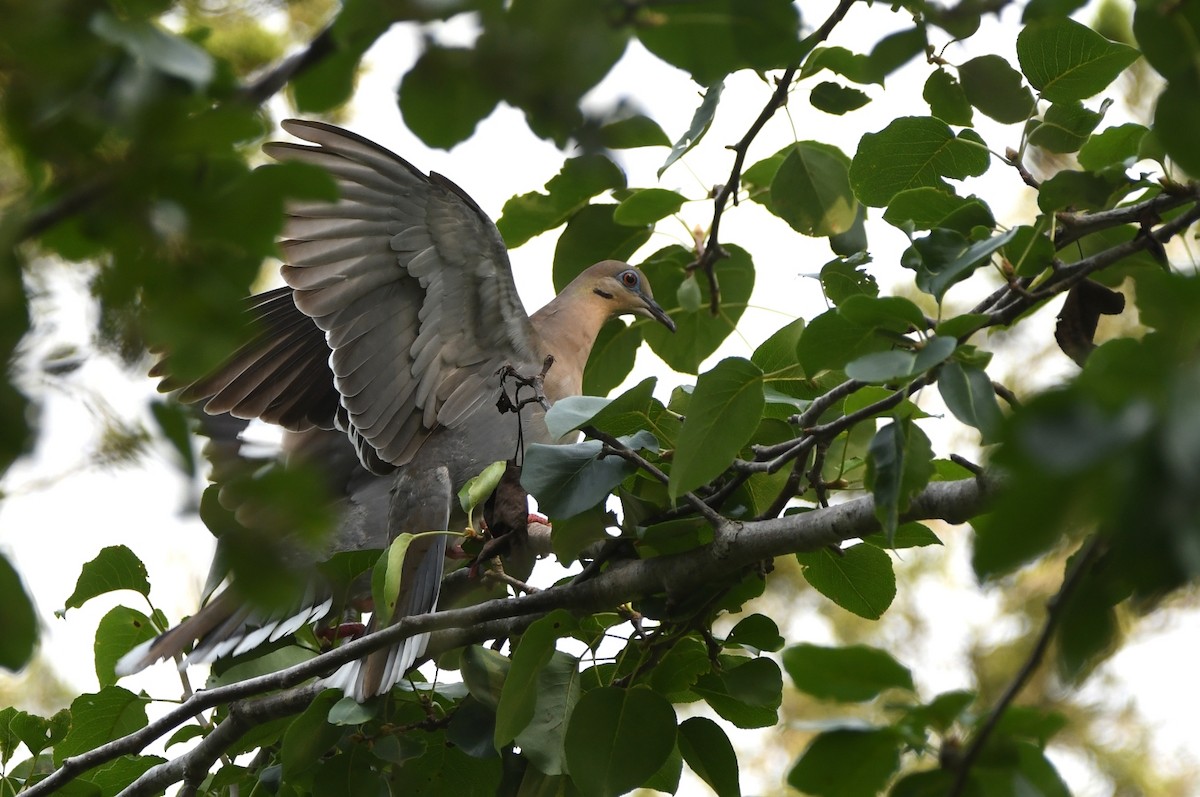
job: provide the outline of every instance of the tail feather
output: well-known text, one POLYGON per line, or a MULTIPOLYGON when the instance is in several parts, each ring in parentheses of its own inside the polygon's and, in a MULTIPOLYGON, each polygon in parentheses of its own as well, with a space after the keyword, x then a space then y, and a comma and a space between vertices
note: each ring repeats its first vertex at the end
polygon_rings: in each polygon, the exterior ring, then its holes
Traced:
POLYGON ((331 597, 314 606, 308 600, 299 611, 265 613, 240 603, 240 597, 227 588, 191 617, 155 638, 139 645, 125 655, 116 663, 117 676, 131 675, 161 660, 181 654, 192 644, 196 643, 192 650, 180 664, 181 669, 188 664, 207 663, 229 655, 241 655, 269 641, 274 641, 293 633, 305 624, 317 622, 330 612, 333 602, 331 597))

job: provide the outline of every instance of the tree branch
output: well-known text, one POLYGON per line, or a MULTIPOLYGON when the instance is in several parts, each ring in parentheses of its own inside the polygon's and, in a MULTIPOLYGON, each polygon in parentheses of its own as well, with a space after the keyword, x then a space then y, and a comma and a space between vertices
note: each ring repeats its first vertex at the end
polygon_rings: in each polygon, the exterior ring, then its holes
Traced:
POLYGON ((1187 191, 1164 193, 1142 202, 1109 210, 1090 213, 1074 213, 1060 212, 1055 216, 1060 228, 1053 242, 1058 250, 1094 232, 1131 223, 1152 224, 1159 222, 1161 213, 1200 199, 1200 184, 1189 186, 1187 191))
POLYGON ((1100 551, 1100 538, 1094 535, 1081 549, 1068 571, 1059 590, 1048 604, 1046 620, 1035 644, 1028 657, 971 741, 958 766, 955 781, 947 797, 961 797, 967 785, 971 768, 978 759, 991 735, 1005 712, 1036 671, 1048 650, 1066 603, 1082 578, 1100 551))
POLYGON ((1166 242, 1200 220, 1200 202, 1172 220, 1153 230, 1059 269, 1039 291, 1011 296, 1010 300, 991 312, 984 326, 995 326, 1009 323, 1036 304, 1068 290, 1094 273, 1110 266, 1134 254, 1166 242))
MULTIPOLYGON (((474 606, 413 616, 290 668, 229 685, 201 691, 144 728, 82 754, 66 759, 58 770, 22 793, 32 797, 51 793, 80 774, 126 754, 135 753, 203 710, 301 684, 311 678, 326 675, 341 665, 416 634, 435 631, 430 650, 434 644, 455 646, 509 632, 552 610, 562 608, 581 612, 603 610, 649 594, 686 592, 768 558, 821 548, 878 531, 872 497, 865 496, 826 508, 795 515, 730 525, 726 544, 706 546, 680 554, 650 559, 614 562, 595 578, 516 598, 491 600, 474 606)), ((992 479, 971 479, 931 484, 915 497, 902 520, 939 519, 958 524, 979 513, 996 488, 992 479)), ((244 722, 258 715, 243 713, 244 722)))
MULTIPOLYGON (((723 214, 731 198, 734 198, 740 185, 745 161, 750 145, 773 115, 786 104, 791 85, 800 64, 798 60, 786 69, 776 83, 776 88, 759 114, 739 141, 730 148, 735 154, 730 176, 714 198, 714 210, 705 248, 691 268, 705 273, 710 289, 710 309, 713 317, 719 314, 720 294, 715 272, 715 263, 728 255, 719 242, 719 230, 723 214)), ((801 50, 806 53, 811 51, 815 45, 826 39, 833 29, 844 17, 856 0, 840 0, 839 4, 823 24, 801 43, 801 50)))

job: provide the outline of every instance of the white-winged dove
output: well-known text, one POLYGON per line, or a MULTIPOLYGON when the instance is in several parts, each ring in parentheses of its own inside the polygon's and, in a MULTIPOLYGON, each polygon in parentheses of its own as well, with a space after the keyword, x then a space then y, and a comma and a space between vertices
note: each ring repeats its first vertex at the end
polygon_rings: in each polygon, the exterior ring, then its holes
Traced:
MULTIPOLYGON (((249 310, 260 331, 215 373, 181 391, 182 401, 205 401, 204 410, 277 423, 288 429, 285 451, 324 463, 342 491, 339 526, 327 552, 385 547, 395 534, 461 528, 465 521, 456 499, 457 490, 489 463, 513 457, 519 436, 516 422, 498 414, 499 370, 507 364, 525 376, 539 372, 547 354, 555 358, 543 384, 548 402, 581 393, 583 371, 600 327, 611 317, 629 313, 655 319, 674 331, 674 323, 655 301, 645 275, 626 263, 607 259, 588 268, 542 309, 527 316, 516 292, 505 247, 495 225, 469 196, 441 174, 425 175, 387 149, 336 126, 289 119, 282 127, 314 145, 270 143, 265 148, 275 159, 318 165, 335 179, 340 199, 290 206, 282 243, 285 287, 252 297, 249 310), (340 458, 350 465, 329 467, 340 458)), ((226 588, 184 623, 128 653, 117 666, 126 675, 196 643, 190 661, 241 653, 321 619, 331 608, 326 596, 314 591, 302 611, 275 616, 241 604, 235 591, 226 588)), ((375 618, 380 626, 436 608, 447 537, 419 537, 409 548, 394 618, 375 618)), ((344 666, 328 680, 359 701, 390 690, 425 650, 425 635, 344 666)), ((540 409, 520 414, 525 442, 550 442, 540 409)))

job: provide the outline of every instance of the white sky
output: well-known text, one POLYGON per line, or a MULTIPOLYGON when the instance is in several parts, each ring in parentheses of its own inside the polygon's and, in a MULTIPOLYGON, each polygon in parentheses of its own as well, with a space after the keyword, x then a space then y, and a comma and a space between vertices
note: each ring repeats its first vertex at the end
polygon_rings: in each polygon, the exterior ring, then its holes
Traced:
MULTIPOLYGON (((75 692, 96 689, 91 643, 98 620, 117 602, 146 609, 138 595, 120 594, 97 599, 61 620, 52 616, 70 594, 81 565, 107 545, 126 544, 142 557, 149 570, 155 604, 174 621, 194 610, 211 554, 211 536, 186 509, 200 487, 186 482, 172 465, 170 451, 157 451, 144 464, 119 470, 86 467, 98 441, 92 407, 103 401, 117 417, 147 419, 146 402, 154 394, 152 382, 93 356, 74 374, 60 381, 39 380, 32 388, 42 402, 42 435, 37 452, 12 468, 2 484, 7 497, 0 505, 0 549, 14 560, 36 602, 42 624, 41 651, 75 692)), ((528 133, 519 114, 504 106, 481 124, 476 136, 449 153, 429 150, 404 128, 394 101, 395 84, 419 51, 419 34, 404 29, 391 32, 371 50, 347 126, 397 152, 420 168, 441 172, 465 188, 494 219, 510 195, 538 189, 561 168, 562 153, 528 133)), ((730 209, 722 223, 722 241, 742 243, 755 257, 757 288, 738 331, 708 363, 730 355, 746 356, 773 331, 797 316, 811 318, 826 309, 817 283, 807 278, 832 256, 823 239, 805 239, 752 202, 730 209)), ((1181 693, 1194 679, 1184 647, 1200 633, 1200 614, 1188 610, 1135 634, 1135 641, 1102 669, 1122 686, 1118 693, 1103 694, 1106 678, 1095 678, 1084 694, 1101 701, 1133 700, 1158 732, 1157 759, 1197 753, 1190 721, 1200 710, 1200 697, 1181 693)), ((665 223, 633 262, 670 242, 689 244, 691 227, 708 225, 713 211, 707 189, 728 179, 732 155, 724 147, 738 140, 773 88, 752 76, 740 75, 728 80, 716 120, 704 143, 656 181, 655 172, 667 154, 659 147, 617 154, 634 187, 663 186, 697 198, 680 211, 684 224, 665 223)), ((927 587, 919 603, 939 616, 929 650, 897 655, 912 667, 924 696, 971 685, 960 663, 973 634, 1003 640, 1016 629, 987 627, 996 618, 994 597, 978 592, 969 573, 967 545, 909 555, 950 557, 952 586, 927 587)), ((916 61, 881 87, 864 87, 876 101, 842 118, 809 109, 805 89, 793 92, 793 105, 770 122, 751 150, 748 166, 798 138, 835 143, 852 156, 861 133, 880 129, 898 113, 894 102, 917 99, 929 67, 916 61)), ((627 95, 675 138, 685 130, 698 101, 698 89, 686 75, 662 64, 633 43, 626 57, 588 100, 602 104, 627 95)), ((93 319, 79 270, 60 269, 47 305, 50 314, 33 346, 33 361, 63 343, 86 349, 93 319)), ((556 233, 541 236, 510 255, 525 307, 533 310, 552 297, 549 272, 556 233)), ((994 162, 988 174, 965 189, 987 197, 1002 224, 1032 220, 1029 193, 1012 170, 994 162)), ((911 23, 907 15, 858 4, 829 42, 858 50, 911 23)), ((896 263, 907 242, 901 233, 878 221, 871 231, 872 270, 884 287, 908 276, 896 263)), ((1012 59, 1016 9, 1009 8, 1000 24, 989 20, 968 51, 951 46, 945 57, 957 62, 982 53, 983 46, 1012 59)), ((121 684, 159 696, 178 695, 178 679, 170 665, 159 665, 121 684)), ((661 392, 681 381, 643 347, 633 379, 659 374, 661 392)), ((1097 786, 1081 762, 1055 757, 1078 794, 1094 793, 1097 786)), ((798 618, 789 640, 829 641, 829 630, 819 618, 798 618)), ((980 130, 995 151, 1016 145, 1017 128, 984 123, 980 130)), ((754 781, 743 771, 744 791, 774 788, 785 775, 790 762, 754 781)), ((1058 355, 1037 378, 1044 385, 1073 373, 1074 366, 1058 355)), ((833 3, 805 3, 808 26, 820 24, 833 3)), ((442 29, 447 37, 469 36, 469 28, 453 24, 442 29)), ((757 735, 737 734, 738 746, 753 751, 757 735)), ((935 391, 925 391, 923 407, 938 412, 935 391)), ((949 440, 933 437, 940 454, 949 453, 949 440)), ((274 102, 276 118, 289 115, 282 101, 274 102)), ((920 102, 909 114, 928 112, 920 102)))

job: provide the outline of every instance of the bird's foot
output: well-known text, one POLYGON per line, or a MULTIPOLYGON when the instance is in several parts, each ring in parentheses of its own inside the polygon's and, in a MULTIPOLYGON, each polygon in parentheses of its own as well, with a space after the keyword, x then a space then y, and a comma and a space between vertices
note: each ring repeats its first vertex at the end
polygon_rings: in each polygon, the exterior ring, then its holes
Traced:
POLYGON ((338 624, 338 626, 322 628, 317 630, 317 637, 323 641, 331 643, 340 639, 350 638, 355 639, 361 636, 365 633, 366 627, 363 623, 354 622, 338 624))

